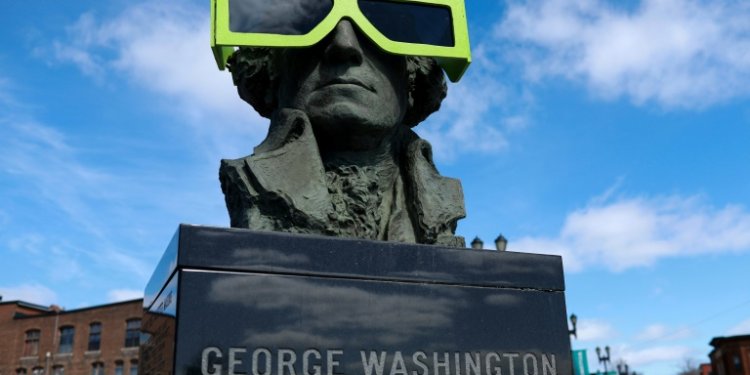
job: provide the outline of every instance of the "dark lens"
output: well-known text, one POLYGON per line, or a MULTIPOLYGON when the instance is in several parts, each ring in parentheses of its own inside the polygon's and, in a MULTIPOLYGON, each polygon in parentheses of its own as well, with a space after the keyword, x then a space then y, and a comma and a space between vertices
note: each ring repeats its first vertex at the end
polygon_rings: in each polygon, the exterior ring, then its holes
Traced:
POLYGON ((333 0, 229 0, 229 11, 230 31, 235 32, 277 34, 288 35, 304 35, 308 33, 324 19, 330 12, 333 6, 333 0))
POLYGON ((449 8, 435 5, 416 3, 399 2, 383 0, 358 0, 359 8, 367 18, 384 36, 393 41, 443 46, 454 46, 454 41, 451 12, 449 8))

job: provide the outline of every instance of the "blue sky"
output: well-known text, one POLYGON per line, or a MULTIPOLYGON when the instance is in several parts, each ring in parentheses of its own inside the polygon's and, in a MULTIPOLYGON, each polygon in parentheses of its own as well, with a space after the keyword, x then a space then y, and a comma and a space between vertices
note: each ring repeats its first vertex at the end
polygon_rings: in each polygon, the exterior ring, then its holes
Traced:
MULTIPOLYGON (((500 232, 510 239, 509 250, 561 254, 565 260, 568 310, 579 315, 579 337, 575 349, 611 345, 614 359, 624 358, 635 370, 649 374, 675 374, 686 357, 706 363, 711 337, 750 333, 750 289, 746 285, 750 243, 750 4, 738 1, 649 0, 622 2, 595 0, 500 1, 467 0, 474 61, 463 81, 451 85, 443 109, 415 129, 433 144, 440 172, 463 180, 468 214, 457 230, 470 241, 477 234, 489 245, 500 232)), ((5 298, 73 308, 138 297, 178 223, 228 226, 217 175, 219 159, 246 156, 265 135, 267 123, 238 98, 228 74, 215 69, 208 47, 208 1, 80 1, 70 2, 5 2, 0 20, 0 261, 0 292, 5 298)))

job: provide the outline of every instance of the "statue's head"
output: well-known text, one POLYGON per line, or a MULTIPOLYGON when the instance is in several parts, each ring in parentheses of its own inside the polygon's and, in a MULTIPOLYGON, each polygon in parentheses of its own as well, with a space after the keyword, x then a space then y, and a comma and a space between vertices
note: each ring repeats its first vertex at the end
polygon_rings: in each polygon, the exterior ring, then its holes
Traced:
POLYGON ((229 65, 240 96, 249 103, 264 117, 270 117, 277 108, 293 108, 306 112, 317 132, 326 136, 340 135, 344 131, 352 131, 377 134, 399 125, 414 126, 438 110, 447 90, 442 70, 434 59, 390 54, 383 51, 366 37, 350 21, 342 20, 326 38, 311 47, 278 49, 260 48, 241 48, 230 58, 229 65))
POLYGON ((233 225, 305 233, 320 233, 424 243, 463 244, 462 239, 454 236, 456 221, 464 215, 461 188, 457 181, 437 177, 428 145, 408 130, 438 110, 447 92, 444 76, 458 82, 471 61, 463 0, 212 0, 212 49, 220 70, 229 67, 240 96, 271 122, 267 139, 247 158, 223 162, 220 174, 233 225))
POLYGON ((263 116, 270 117, 278 109, 290 108, 300 110, 308 115, 316 134, 339 137, 344 133, 377 135, 400 126, 414 126, 438 109, 447 91, 443 76, 443 70, 456 82, 471 63, 463 0, 306 0, 284 1, 252 0, 212 0, 212 46, 219 68, 229 66, 241 97, 249 103, 263 116), (416 56, 434 56, 436 59, 416 56), (235 53, 233 46, 240 46, 235 53))

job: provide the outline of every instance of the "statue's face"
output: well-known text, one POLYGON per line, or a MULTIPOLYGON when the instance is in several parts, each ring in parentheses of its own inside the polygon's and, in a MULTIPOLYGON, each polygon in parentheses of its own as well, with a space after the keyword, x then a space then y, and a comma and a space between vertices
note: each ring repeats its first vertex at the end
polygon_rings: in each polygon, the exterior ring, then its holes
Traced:
POLYGON ((279 93, 278 103, 281 108, 295 108, 307 113, 317 137, 329 142, 343 144, 347 147, 358 148, 369 148, 368 143, 376 142, 402 122, 408 105, 406 59, 402 56, 397 56, 385 53, 357 31, 349 21, 343 19, 327 38, 311 48, 287 49, 279 55, 279 93))

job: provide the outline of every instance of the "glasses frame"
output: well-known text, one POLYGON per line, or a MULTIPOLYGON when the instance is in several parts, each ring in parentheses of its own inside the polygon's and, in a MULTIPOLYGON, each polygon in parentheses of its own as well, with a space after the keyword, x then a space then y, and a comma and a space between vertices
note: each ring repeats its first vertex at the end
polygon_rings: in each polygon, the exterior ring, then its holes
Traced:
POLYGON ((454 42, 454 46, 442 46, 394 41, 387 38, 369 21, 359 8, 357 0, 333 0, 333 7, 327 16, 306 35, 283 35, 279 34, 232 32, 229 26, 229 0, 211 0, 211 46, 218 68, 223 71, 226 67, 228 59, 237 47, 264 47, 297 48, 313 46, 329 34, 343 18, 353 21, 365 35, 386 52, 400 55, 434 57, 453 83, 459 81, 471 62, 471 54, 464 0, 383 0, 391 2, 423 4, 449 8, 451 13, 454 42))

